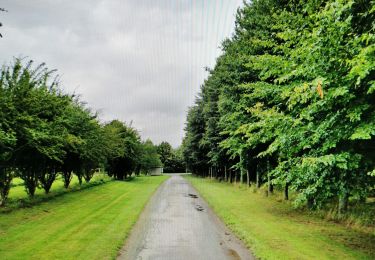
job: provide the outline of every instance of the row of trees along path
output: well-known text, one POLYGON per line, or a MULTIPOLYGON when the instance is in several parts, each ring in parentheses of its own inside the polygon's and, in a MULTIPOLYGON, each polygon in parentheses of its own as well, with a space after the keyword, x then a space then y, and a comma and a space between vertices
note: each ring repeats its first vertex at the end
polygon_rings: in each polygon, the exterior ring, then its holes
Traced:
POLYGON ((23 179, 26 191, 30 197, 34 196, 36 188, 40 186, 48 193, 59 173, 63 180, 65 188, 68 188, 74 174, 78 177, 79 183, 83 181, 89 182, 98 167, 104 168, 109 175, 119 180, 125 179, 132 173, 148 172, 151 167, 162 166, 157 151, 157 147, 149 140, 142 142, 139 133, 131 126, 117 120, 104 124, 99 121, 96 113, 92 111, 74 94, 68 94, 63 91, 54 70, 50 70, 43 64, 34 66, 32 61, 27 62, 17 58, 11 65, 1 68, 0 82, 0 205, 6 203, 13 177, 19 177, 23 179))
POLYGON ((343 1, 339 0, 321 1, 310 0, 295 1, 255 0, 247 3, 237 12, 234 35, 222 43, 222 53, 213 69, 208 69, 209 75, 202 86, 200 93, 187 115, 186 135, 183 142, 185 161, 192 172, 202 176, 210 176, 231 181, 238 179, 243 183, 255 182, 257 187, 264 183, 268 183, 268 191, 272 193, 274 185, 284 188, 287 200, 289 188, 297 192, 296 205, 307 205, 311 208, 320 208, 326 205, 339 205, 339 212, 346 211, 349 199, 364 201, 370 192, 374 193, 375 131, 375 37, 374 33, 375 9, 374 0, 343 1))

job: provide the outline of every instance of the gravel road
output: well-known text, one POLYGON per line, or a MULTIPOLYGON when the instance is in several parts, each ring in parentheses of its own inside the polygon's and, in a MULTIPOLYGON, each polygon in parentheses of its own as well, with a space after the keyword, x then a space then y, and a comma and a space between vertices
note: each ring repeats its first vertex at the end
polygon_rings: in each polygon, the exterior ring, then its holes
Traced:
POLYGON ((118 259, 171 259, 175 260, 180 259, 206 260, 235 259, 254 259, 250 252, 246 249, 242 242, 231 233, 212 211, 189 182, 179 175, 172 175, 169 179, 160 186, 147 205, 133 229, 129 238, 119 254, 118 259))

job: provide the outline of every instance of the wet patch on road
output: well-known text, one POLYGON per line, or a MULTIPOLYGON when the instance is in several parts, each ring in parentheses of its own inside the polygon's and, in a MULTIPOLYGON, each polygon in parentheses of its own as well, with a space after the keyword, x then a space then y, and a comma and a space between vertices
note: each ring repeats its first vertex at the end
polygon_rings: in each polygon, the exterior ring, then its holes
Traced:
POLYGON ((234 250, 232 249, 228 249, 228 255, 230 258, 231 259, 240 260, 241 258, 238 253, 234 250))
POLYGON ((195 199, 199 197, 195 194, 193 194, 189 193, 188 196, 189 197, 190 197, 195 199))
POLYGON ((196 205, 195 208, 197 211, 202 211, 205 209, 200 205, 196 205))

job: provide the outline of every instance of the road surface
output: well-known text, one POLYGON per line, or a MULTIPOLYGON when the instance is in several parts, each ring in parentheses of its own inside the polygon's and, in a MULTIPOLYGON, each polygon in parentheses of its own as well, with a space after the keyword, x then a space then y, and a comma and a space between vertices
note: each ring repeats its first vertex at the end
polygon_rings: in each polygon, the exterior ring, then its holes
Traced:
POLYGON ((172 175, 169 179, 160 186, 145 208, 131 233, 129 238, 119 254, 118 259, 153 259, 171 259, 175 260, 180 259, 206 260, 237 259, 254 259, 243 243, 234 236, 216 216, 208 206, 200 197, 196 190, 182 177, 178 175, 172 175))

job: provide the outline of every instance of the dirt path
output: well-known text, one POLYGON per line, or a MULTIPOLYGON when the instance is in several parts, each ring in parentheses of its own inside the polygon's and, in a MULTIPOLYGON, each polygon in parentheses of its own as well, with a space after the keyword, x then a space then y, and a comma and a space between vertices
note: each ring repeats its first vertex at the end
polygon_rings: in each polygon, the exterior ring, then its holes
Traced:
POLYGON ((151 199, 141 215, 124 247, 121 249, 118 259, 189 259, 197 260, 202 259, 206 260, 213 259, 217 260, 224 259, 254 259, 243 243, 234 236, 216 216, 208 206, 200 197, 196 190, 182 177, 178 175, 172 175, 158 190, 151 199))

